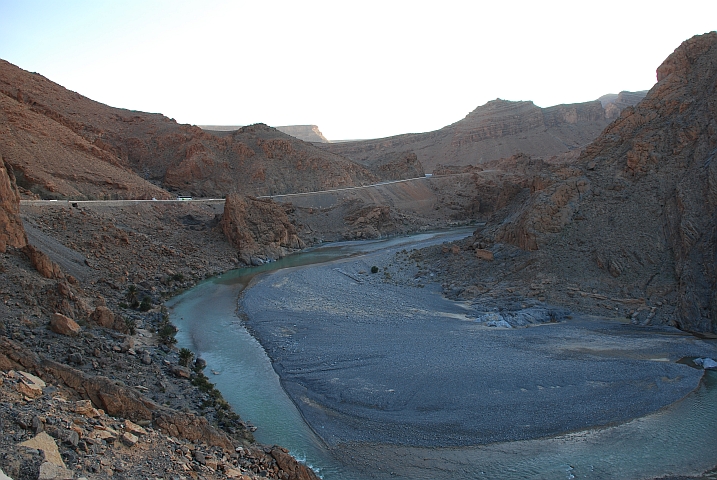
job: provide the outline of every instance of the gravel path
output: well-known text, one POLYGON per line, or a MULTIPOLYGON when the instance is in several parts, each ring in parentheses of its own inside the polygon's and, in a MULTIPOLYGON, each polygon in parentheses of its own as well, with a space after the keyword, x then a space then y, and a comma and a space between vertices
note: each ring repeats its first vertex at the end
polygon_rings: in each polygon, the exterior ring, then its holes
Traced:
POLYGON ((462 446, 537 438, 564 432, 624 421, 650 413, 685 396, 698 385, 702 372, 674 362, 684 356, 715 355, 715 346, 670 328, 644 328, 604 319, 576 318, 561 323, 515 329, 500 329, 481 326, 471 320, 472 312, 464 305, 441 298, 436 285, 423 288, 405 286, 413 280, 408 270, 400 277, 384 275, 382 268, 391 263, 395 252, 390 250, 329 264, 279 271, 259 279, 243 295, 239 307, 248 317, 247 324, 267 351, 287 391, 312 427, 331 446, 352 443, 374 443, 417 446, 462 446), (380 273, 369 273, 374 264, 382 267, 380 273))

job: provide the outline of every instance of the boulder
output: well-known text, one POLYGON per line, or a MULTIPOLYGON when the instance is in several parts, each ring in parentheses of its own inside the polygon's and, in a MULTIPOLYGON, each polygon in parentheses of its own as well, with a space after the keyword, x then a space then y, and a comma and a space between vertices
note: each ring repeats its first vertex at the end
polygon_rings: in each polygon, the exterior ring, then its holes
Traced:
POLYGON ((21 446, 37 450, 41 450, 44 454, 46 461, 63 468, 67 468, 66 467, 60 455, 56 442, 51 436, 44 432, 41 432, 31 439, 30 439, 19 444, 21 446))
POLYGON ((74 475, 72 471, 64 467, 55 464, 51 462, 45 462, 41 464, 39 473, 38 480, 69 480, 74 478, 74 475))
POLYGON ((55 332, 62 335, 71 336, 75 336, 79 335, 81 328, 75 321, 68 317, 64 315, 59 313, 55 313, 52 317, 50 323, 50 328, 55 332))
POLYGON ((138 437, 135 435, 129 432, 125 432, 121 435, 120 439, 122 443, 126 446, 131 447, 135 445, 138 441, 138 437))
POLYGON ((106 328, 113 328, 115 321, 115 315, 110 309, 105 306, 96 307, 91 316, 92 320, 99 325, 106 328))
POLYGON ((133 422, 129 420, 125 420, 124 424, 126 431, 132 434, 137 435, 145 435, 148 433, 147 432, 142 426, 138 425, 133 422))
POLYGON ((494 256, 493 252, 490 251, 485 249, 476 249, 475 251, 475 255, 477 259, 488 261, 492 261, 494 260, 494 256))
POLYGON ((293 457, 289 454, 287 450, 281 447, 276 446, 271 449, 271 456, 275 459, 277 466, 287 474, 289 480, 318 480, 317 475, 309 468, 305 465, 300 463, 293 457))

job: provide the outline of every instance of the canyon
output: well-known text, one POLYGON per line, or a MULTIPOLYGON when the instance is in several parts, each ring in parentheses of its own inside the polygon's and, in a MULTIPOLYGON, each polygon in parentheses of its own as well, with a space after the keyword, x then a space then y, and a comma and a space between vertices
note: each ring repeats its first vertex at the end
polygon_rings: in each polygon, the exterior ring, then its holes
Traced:
POLYGON ((657 70, 658 83, 648 92, 623 92, 584 103, 541 108, 532 103, 497 99, 475 109, 460 121, 433 132, 354 142, 326 143, 315 126, 292 131, 298 136, 314 132, 307 142, 261 123, 224 131, 179 124, 166 116, 108 107, 0 60, 0 261, 3 300, 0 304, 0 392, 3 398, 0 467, 14 478, 35 478, 44 462, 17 446, 43 432, 51 432, 65 464, 90 479, 124 471, 151 450, 171 452, 129 476, 176 474, 193 469, 208 477, 315 479, 314 473, 279 448, 253 443, 250 425, 234 416, 200 371, 180 364, 179 352, 159 332, 172 333, 163 310, 164 300, 204 279, 241 266, 263 264, 321 242, 382 237, 458 225, 475 225, 475 233, 469 239, 421 249, 410 260, 433 273, 445 296, 511 318, 526 302, 643 325, 668 325, 706 337, 717 335, 717 229, 717 164, 717 32, 686 40, 657 70), (130 429, 103 415, 130 420, 151 429, 142 440, 114 450, 92 436, 96 430, 114 430, 118 447, 130 429), (88 400, 103 413, 77 416, 63 404, 88 400), (97 199, 145 199, 151 201, 119 205, 82 202, 97 199), (212 203, 167 201, 179 195, 220 198, 212 203), (40 377, 46 386, 29 380, 18 371, 40 377), (78 430, 47 422, 74 422, 78 430), (51 203, 20 202, 40 199, 58 201, 51 203))

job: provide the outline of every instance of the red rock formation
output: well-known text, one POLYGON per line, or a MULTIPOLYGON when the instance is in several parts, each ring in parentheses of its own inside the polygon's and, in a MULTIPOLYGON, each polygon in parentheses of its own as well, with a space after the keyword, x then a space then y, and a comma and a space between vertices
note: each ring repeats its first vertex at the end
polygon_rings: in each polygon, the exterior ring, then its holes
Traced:
POLYGON ((221 196, 234 192, 258 195, 325 189, 378 181, 377 177, 363 167, 337 155, 319 149, 264 125, 244 127, 236 131, 208 133, 197 127, 179 124, 164 116, 109 107, 67 90, 39 75, 27 72, 5 61, 0 61, 0 152, 22 177, 18 179, 20 186, 44 196, 168 198, 169 194, 146 180, 158 183, 166 188, 197 196, 221 196))
POLYGON ((27 243, 27 238, 19 214, 19 196, 12 171, 8 168, 0 155, 0 253, 5 253, 7 246, 18 248, 24 247, 27 243))
POLYGON ((60 279, 65 277, 59 265, 52 261, 47 255, 30 244, 27 244, 23 249, 24 252, 28 257, 33 266, 38 272, 41 275, 46 278, 55 279, 60 279))
POLYGON ((289 220, 287 212, 292 206, 278 204, 270 200, 265 200, 232 194, 227 197, 221 222, 221 227, 229 242, 235 246, 244 262, 248 264, 269 259, 275 260, 284 256, 290 251, 304 248, 304 242, 297 236, 295 228, 289 220))

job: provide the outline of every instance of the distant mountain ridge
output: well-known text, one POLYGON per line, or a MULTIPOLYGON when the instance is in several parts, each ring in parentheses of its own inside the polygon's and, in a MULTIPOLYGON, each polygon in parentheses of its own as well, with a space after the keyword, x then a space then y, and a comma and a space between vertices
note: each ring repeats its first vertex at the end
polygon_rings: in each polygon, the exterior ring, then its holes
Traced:
POLYGON ((534 157, 550 157, 582 148, 596 138, 620 110, 639 101, 646 92, 623 92, 606 101, 607 108, 598 100, 588 102, 540 108, 531 101, 511 101, 496 99, 476 108, 463 119, 436 131, 414 134, 407 134, 384 138, 351 142, 331 143, 320 147, 362 164, 371 164, 386 154, 409 151, 414 152, 426 171, 431 172, 439 165, 473 165, 509 157, 523 152, 534 157))
MULTIPOLYGON (((306 142, 315 143, 330 143, 330 141, 322 134, 317 125, 291 125, 289 126, 279 126, 273 127, 278 130, 291 136, 306 142)), ((220 125, 199 125, 199 127, 206 131, 215 132, 221 132, 234 131, 242 128, 242 126, 220 125)))

